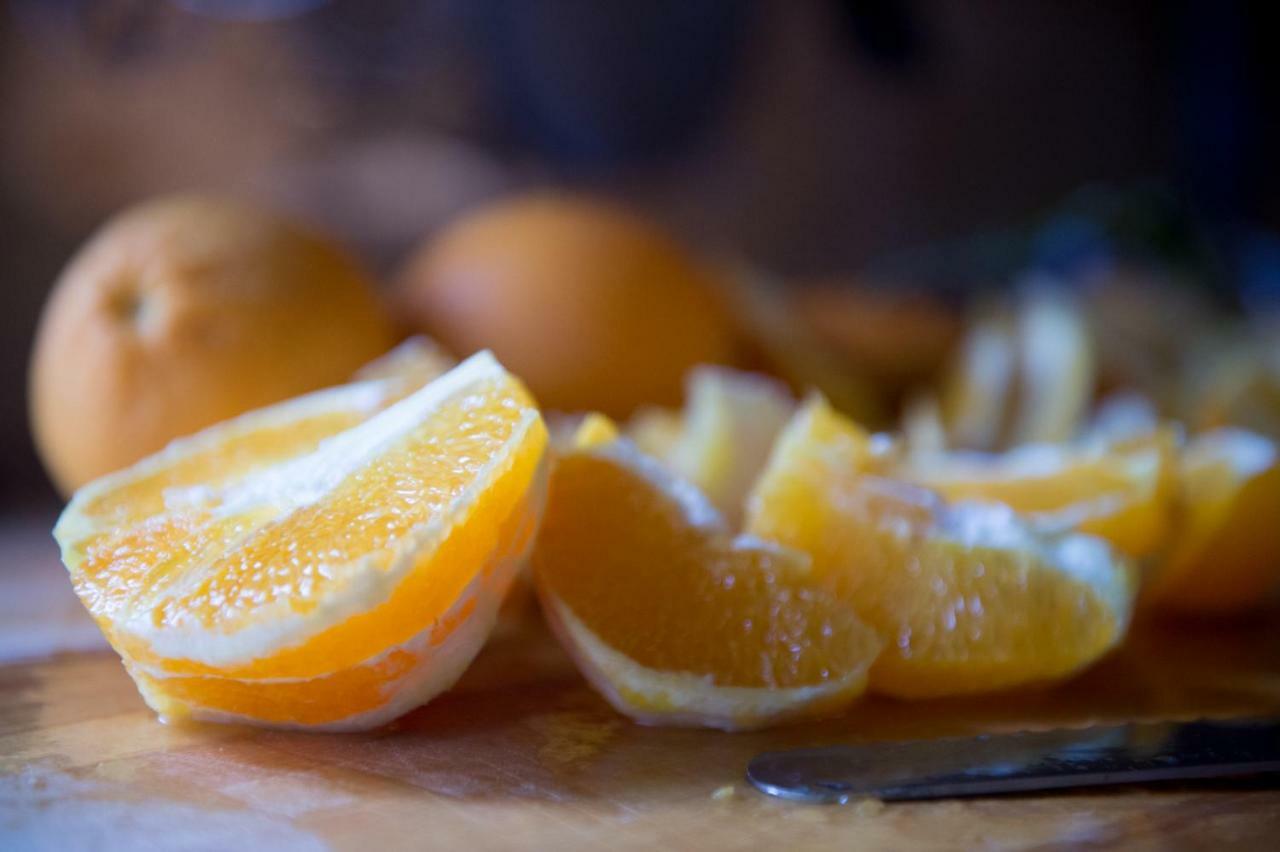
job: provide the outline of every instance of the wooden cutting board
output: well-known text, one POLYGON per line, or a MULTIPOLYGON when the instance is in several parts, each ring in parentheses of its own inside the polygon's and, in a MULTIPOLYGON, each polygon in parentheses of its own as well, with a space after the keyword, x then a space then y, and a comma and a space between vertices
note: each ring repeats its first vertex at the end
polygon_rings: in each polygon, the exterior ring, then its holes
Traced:
POLYGON ((1192 786, 1130 787, 1060 794, 943 802, 825 806, 787 804, 759 795, 742 781, 747 760, 762 750, 874 739, 902 739, 1129 720, 1280 712, 1280 618, 1230 629, 1182 626, 1140 628, 1125 648, 1074 681, 1047 689, 978 700, 903 703, 870 699, 842 719, 754 734, 643 728, 618 716, 586 686, 534 617, 491 644, 454 690, 387 729, 364 735, 313 735, 202 725, 162 726, 144 706, 116 658, 106 651, 65 651, 86 645, 85 628, 42 522, 0 527, 0 659, 39 652, 13 636, 42 622, 60 655, 0 665, 0 849, 354 849, 662 849, 953 848, 1097 845, 1273 848, 1280 831, 1280 792, 1257 781, 1192 786))

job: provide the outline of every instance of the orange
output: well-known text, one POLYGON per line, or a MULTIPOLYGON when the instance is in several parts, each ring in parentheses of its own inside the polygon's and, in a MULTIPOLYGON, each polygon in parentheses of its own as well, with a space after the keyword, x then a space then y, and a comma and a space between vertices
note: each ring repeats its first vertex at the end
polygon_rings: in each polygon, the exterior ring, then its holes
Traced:
POLYGON ((162 715, 284 726, 354 729, 376 725, 424 702, 451 684, 483 643, 537 525, 546 430, 525 389, 485 352, 406 396, 400 376, 332 388, 217 425, 78 492, 54 529, 77 592, 127 666, 149 704, 162 715))
POLYGON ((1066 441, 1078 433, 1093 395, 1095 375, 1094 348, 1085 319, 1079 307, 1064 294, 1049 290, 1024 296, 1014 312, 996 311, 984 316, 971 326, 941 392, 942 415, 948 430, 949 444, 964 449, 990 450, 1030 443, 1066 441))
POLYGON ((1073 446, 1050 444, 1025 445, 1001 454, 957 453, 918 454, 893 471, 896 476, 933 489, 950 501, 984 501, 1006 504, 1040 528, 1079 531, 1104 537, 1119 551, 1131 557, 1149 557, 1159 550, 1172 530, 1175 495, 1176 438, 1171 429, 1161 429, 1116 445, 1073 446))
POLYGON ((669 445, 662 446, 665 424, 661 409, 645 409, 631 433, 676 474, 699 488, 732 525, 740 522, 743 500, 766 461, 774 439, 785 425, 795 405, 786 387, 764 376, 718 367, 695 367, 688 377, 685 409, 677 417, 669 445))
POLYGON ((396 297, 405 321, 460 354, 487 347, 526 380, 543 407, 564 410, 599 410, 618 418, 642 405, 678 403, 685 371, 699 363, 729 363, 734 358, 734 324, 709 275, 696 259, 658 226, 630 211, 604 202, 567 195, 534 195, 503 201, 473 212, 425 243, 408 262, 399 279, 396 297))
POLYGON ((1179 467, 1181 518, 1174 538, 1144 591, 1144 602, 1161 609, 1191 613, 1223 613, 1260 607, 1269 601, 1280 586, 1280 461, 1274 441, 1239 429, 1220 429, 1192 439, 1183 455, 1179 467))
POLYGON ((232 201, 194 197, 156 200, 123 212, 102 227, 63 270, 40 319, 30 373, 32 431, 46 466, 63 493, 160 449, 171 440, 251 409, 346 380, 356 367, 389 348, 395 339, 370 281, 346 253, 326 238, 289 221, 232 201))
POLYGON ((704 496, 627 442, 584 428, 578 447, 557 460, 544 521, 533 555, 534 578, 547 619, 588 679, 620 712, 647 724, 701 725, 733 730, 760 727, 793 718, 834 712, 851 702, 865 687, 867 669, 881 647, 875 634, 834 598, 808 581, 808 561, 804 555, 762 541, 734 536, 704 496))
POLYGON ((987 450, 996 448, 1000 443, 1017 370, 1016 336, 1011 319, 1003 314, 994 314, 978 320, 969 329, 949 370, 940 394, 941 414, 947 430, 948 443, 961 448, 987 450))
POLYGON ((867 435, 814 398, 795 417, 774 446, 772 458, 748 503, 747 532, 809 554, 815 582, 822 582, 879 632, 886 647, 871 669, 871 690, 902 697, 930 697, 995 690, 1070 675, 1103 655, 1124 637, 1131 613, 1135 577, 1102 540, 1087 535, 1040 535, 1004 505, 949 504, 932 491, 866 473, 874 457, 867 435))

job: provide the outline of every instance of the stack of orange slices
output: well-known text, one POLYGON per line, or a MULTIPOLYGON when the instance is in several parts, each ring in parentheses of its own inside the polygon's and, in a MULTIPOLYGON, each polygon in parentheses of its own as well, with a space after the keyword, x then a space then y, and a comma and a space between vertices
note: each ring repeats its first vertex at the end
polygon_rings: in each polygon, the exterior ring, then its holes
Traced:
POLYGON ((96 481, 76 494, 54 531, 78 593, 115 648, 149 704, 165 718, 186 717, 332 729, 363 729, 390 720, 450 686, 479 649, 540 521, 546 428, 527 390, 485 352, 409 393, 406 376, 428 377, 434 370, 394 368, 385 376, 326 390, 241 416, 178 442, 131 468, 96 481))

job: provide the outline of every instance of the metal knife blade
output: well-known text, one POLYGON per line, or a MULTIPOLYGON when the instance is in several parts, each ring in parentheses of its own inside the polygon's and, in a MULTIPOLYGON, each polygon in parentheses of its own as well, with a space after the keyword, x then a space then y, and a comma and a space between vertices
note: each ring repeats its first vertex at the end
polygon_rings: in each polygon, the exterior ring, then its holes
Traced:
POLYGON ((869 743, 759 754, 748 763, 747 778, 755 787, 770 795, 805 802, 840 803, 864 796, 893 801, 1013 793, 1086 786, 1222 777, 1280 772, 1280 718, 1211 721, 1144 723, 933 740, 869 743))

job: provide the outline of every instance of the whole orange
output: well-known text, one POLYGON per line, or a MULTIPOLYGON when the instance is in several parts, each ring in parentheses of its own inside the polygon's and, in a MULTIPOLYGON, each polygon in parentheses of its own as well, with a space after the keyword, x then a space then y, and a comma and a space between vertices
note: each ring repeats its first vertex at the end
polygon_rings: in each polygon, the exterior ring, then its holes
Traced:
POLYGON ((251 409, 347 379, 355 368, 387 349, 394 341, 393 329, 368 278, 347 254, 327 239, 289 221, 236 202, 202 197, 176 197, 152 201, 123 212, 105 224, 71 260, 54 286, 40 320, 30 372, 30 411, 36 444, 50 474, 63 493, 158 450, 174 438, 251 409))
POLYGON ((622 418, 644 403, 678 403, 684 375, 695 363, 729 363, 734 355, 735 327, 708 271, 685 249, 656 224, 619 206, 581 196, 540 194, 498 202, 461 219, 417 250, 403 269, 395 294, 405 320, 461 355, 487 347, 527 383, 542 405, 559 410, 598 410, 622 418))

